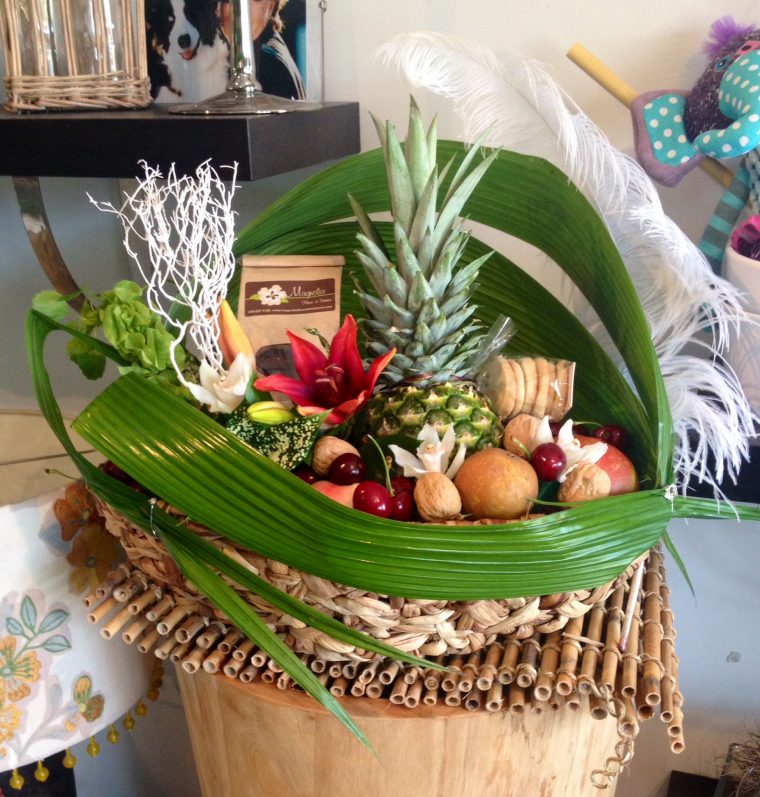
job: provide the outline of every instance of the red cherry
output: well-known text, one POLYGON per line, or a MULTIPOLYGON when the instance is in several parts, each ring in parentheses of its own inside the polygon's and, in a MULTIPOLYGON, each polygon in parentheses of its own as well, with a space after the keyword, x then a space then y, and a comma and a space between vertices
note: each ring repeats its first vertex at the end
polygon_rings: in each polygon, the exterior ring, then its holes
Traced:
POLYGON ((411 519, 414 509, 414 500, 411 492, 403 491, 397 491, 394 495, 390 497, 391 509, 391 518, 401 521, 407 521, 411 519))
POLYGON ((558 445, 554 443, 542 443, 533 450, 531 457, 531 463, 539 479, 543 481, 556 481, 567 463, 567 458, 562 448, 558 445))
POLYGON ((365 478, 365 466, 360 456, 350 453, 344 453, 336 458, 331 464, 328 471, 328 479, 334 483, 341 485, 348 485, 360 482, 365 478))
POLYGON ((402 476, 398 476, 391 478, 390 482, 393 495, 400 492, 406 492, 410 494, 413 494, 415 486, 414 480, 410 478, 402 476))
POLYGON ((291 472, 296 476, 308 484, 311 484, 319 480, 319 477, 311 467, 302 464, 297 467, 291 472))
POLYGON ((380 517, 390 517, 392 512, 391 498, 386 488, 378 483, 369 481, 363 481, 357 485, 353 497, 353 504, 354 508, 360 511, 380 517))
POLYGON ((625 429, 619 425, 609 424, 596 428, 593 433, 593 436, 618 448, 624 448, 627 438, 627 433, 625 429))

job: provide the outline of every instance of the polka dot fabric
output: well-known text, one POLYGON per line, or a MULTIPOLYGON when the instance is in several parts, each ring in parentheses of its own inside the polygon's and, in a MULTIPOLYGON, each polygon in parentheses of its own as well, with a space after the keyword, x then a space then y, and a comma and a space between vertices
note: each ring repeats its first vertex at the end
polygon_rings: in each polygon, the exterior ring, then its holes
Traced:
POLYGON ((702 153, 718 158, 729 158, 745 154, 760 145, 760 49, 754 49, 746 53, 741 54, 729 65, 721 82, 718 96, 721 112, 734 121, 726 128, 707 131, 696 138, 694 144, 702 153))
POLYGON ((655 158, 661 163, 670 166, 678 166, 686 163, 697 154, 697 149, 687 137, 684 126, 684 116, 685 96, 673 93, 659 96, 646 103, 643 108, 643 119, 655 158))

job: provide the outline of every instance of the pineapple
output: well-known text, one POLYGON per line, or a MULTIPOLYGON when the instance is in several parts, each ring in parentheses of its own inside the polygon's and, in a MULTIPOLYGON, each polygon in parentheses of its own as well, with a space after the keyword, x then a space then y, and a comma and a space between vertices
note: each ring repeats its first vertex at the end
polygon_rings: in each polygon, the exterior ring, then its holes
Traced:
POLYGON ((373 288, 374 295, 357 286, 358 296, 367 314, 368 351, 373 357, 394 347, 399 351, 380 378, 381 388, 367 406, 367 430, 379 436, 400 433, 415 436, 425 423, 433 425, 441 435, 453 424, 456 436, 471 452, 500 442, 503 429, 490 403, 473 382, 465 379, 468 365, 484 336, 473 316, 476 308, 468 303, 473 283, 488 254, 465 265, 459 263, 469 236, 458 226, 459 213, 496 154, 474 164, 479 147, 475 144, 465 156, 437 209, 440 181, 436 161, 436 121, 425 131, 418 107, 412 99, 407 138, 403 148, 391 123, 382 126, 374 119, 383 151, 391 198, 395 251, 395 263, 372 222, 353 197, 349 197, 360 227, 358 257, 373 288))

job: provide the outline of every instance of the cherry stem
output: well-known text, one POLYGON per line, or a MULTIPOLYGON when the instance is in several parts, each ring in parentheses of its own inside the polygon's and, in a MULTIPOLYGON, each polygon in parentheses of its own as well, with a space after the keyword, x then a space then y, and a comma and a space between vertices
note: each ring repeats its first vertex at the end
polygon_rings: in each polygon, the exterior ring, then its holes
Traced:
POLYGON ((391 498, 395 494, 391 484, 389 468, 385 453, 380 445, 372 435, 368 435, 368 438, 377 449, 380 454, 383 464, 386 487, 391 498))

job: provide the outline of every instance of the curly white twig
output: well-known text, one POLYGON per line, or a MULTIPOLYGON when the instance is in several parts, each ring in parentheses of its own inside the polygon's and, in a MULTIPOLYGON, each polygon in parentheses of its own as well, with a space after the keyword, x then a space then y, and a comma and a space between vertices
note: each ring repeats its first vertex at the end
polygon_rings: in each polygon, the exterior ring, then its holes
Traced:
POLYGON ((125 250, 137 267, 146 285, 145 299, 150 309, 163 319, 168 328, 176 330, 176 336, 171 348, 171 359, 182 385, 189 386, 176 362, 176 347, 189 336, 206 362, 221 379, 226 375, 219 343, 218 306, 224 298, 235 267, 233 251, 235 214, 231 206, 236 185, 237 164, 227 168, 232 171, 232 187, 228 190, 215 169, 206 161, 197 168, 195 174, 178 177, 173 164, 165 180, 159 169, 140 161, 146 175, 132 194, 127 194, 122 208, 118 211, 111 203, 97 202, 88 193, 88 198, 99 210, 115 214, 123 225, 125 250), (136 240, 147 245, 150 267, 146 268, 135 250, 136 240), (191 319, 180 320, 176 311, 177 307, 190 309, 191 319))

